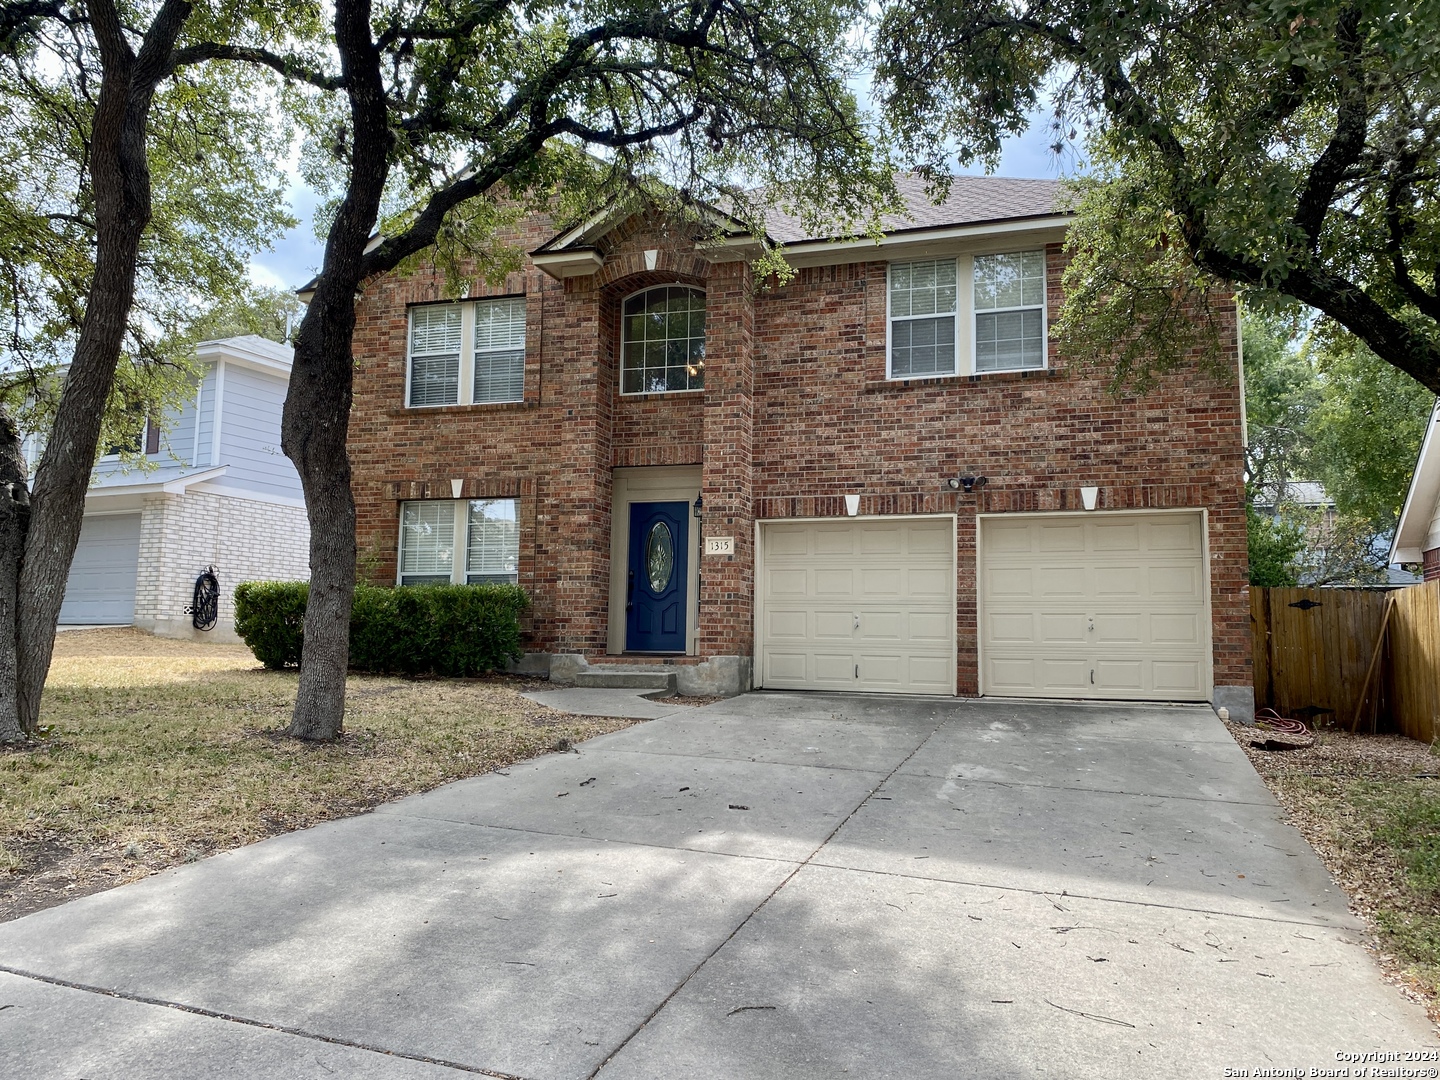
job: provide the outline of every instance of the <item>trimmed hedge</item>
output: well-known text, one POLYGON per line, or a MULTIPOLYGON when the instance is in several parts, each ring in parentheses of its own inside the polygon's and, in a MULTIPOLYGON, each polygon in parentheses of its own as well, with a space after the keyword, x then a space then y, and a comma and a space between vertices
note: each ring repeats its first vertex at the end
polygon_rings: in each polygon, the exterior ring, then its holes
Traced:
MULTIPOLYGON (((525 592, 514 585, 435 585, 388 588, 357 584, 350 623, 350 665, 353 670, 414 675, 431 673, 443 676, 466 677, 493 671, 521 657, 519 616, 530 606, 525 592)), ((308 582, 246 582, 235 587, 236 631, 267 669, 300 665, 308 582)))

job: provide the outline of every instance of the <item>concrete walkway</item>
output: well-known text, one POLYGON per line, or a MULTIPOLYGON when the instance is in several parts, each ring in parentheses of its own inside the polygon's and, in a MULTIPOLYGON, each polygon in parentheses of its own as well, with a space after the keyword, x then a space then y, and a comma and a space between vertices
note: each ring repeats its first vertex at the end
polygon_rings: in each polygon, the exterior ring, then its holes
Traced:
POLYGON ((371 814, 274 839, 0 926, 0 1076, 133 1080, 152 1077, 451 1077, 462 1073, 525 1078, 1222 1077, 1228 1069, 1335 1068, 1337 1055, 1437 1046, 1423 1012, 1382 982, 1337 891, 1214 716, 1206 708, 1085 706, 759 693, 661 719, 507 770, 397 802, 371 814))

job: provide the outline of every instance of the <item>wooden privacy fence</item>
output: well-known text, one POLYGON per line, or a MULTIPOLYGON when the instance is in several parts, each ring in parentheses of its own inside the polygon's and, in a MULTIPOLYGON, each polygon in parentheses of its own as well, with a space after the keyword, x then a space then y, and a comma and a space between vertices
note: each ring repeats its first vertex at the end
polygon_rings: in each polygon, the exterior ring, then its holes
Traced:
POLYGON ((1433 742, 1440 733, 1440 580, 1395 591, 1325 588, 1251 588, 1251 601, 1256 707, 1270 707, 1284 715, 1323 725, 1328 723, 1348 728, 1357 722, 1362 730, 1394 730, 1421 741, 1433 742))

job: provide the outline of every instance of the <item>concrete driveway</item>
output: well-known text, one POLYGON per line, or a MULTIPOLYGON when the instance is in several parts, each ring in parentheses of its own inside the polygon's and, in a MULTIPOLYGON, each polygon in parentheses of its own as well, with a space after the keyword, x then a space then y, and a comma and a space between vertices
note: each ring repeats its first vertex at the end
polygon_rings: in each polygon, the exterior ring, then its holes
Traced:
POLYGON ((0 1077, 446 1077, 464 1073, 521 1078, 816 1077, 1218 1077, 1256 1069, 1337 1068, 1337 1054, 1402 1053, 1438 1045, 1422 1011, 1383 983, 1335 886, 1208 708, 1057 705, 795 694, 755 694, 670 716, 508 770, 393 803, 374 813, 274 839, 0 926, 0 1077))

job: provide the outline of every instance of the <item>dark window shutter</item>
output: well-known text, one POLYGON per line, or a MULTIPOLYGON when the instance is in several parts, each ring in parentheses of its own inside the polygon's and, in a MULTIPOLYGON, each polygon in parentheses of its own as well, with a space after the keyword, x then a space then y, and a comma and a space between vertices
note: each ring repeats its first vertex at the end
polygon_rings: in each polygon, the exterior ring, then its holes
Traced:
POLYGON ((145 446, 145 455, 159 454, 160 450, 160 430, 154 418, 149 418, 146 425, 145 446))

